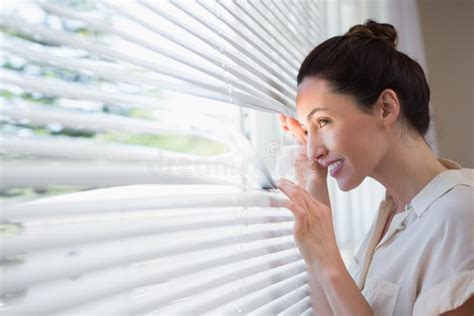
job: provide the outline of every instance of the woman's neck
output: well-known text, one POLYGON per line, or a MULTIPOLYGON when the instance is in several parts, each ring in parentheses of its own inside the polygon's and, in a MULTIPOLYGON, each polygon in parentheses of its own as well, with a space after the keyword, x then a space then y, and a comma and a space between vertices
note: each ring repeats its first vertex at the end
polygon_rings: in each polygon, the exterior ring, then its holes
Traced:
POLYGON ((415 195, 423 189, 434 177, 442 172, 447 170, 438 160, 422 137, 408 138, 401 141, 394 142, 394 144, 382 159, 378 165, 370 176, 384 185, 388 193, 393 199, 395 203, 397 212, 403 211, 405 205, 409 203, 415 195))

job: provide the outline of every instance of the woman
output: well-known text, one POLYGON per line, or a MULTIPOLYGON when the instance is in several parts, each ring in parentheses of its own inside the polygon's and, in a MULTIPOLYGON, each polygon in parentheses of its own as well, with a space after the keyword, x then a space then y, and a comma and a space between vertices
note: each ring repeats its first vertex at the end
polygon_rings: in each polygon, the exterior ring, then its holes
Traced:
POLYGON ((286 206, 295 216, 294 237, 309 270, 313 310, 316 315, 470 315, 474 314, 473 282, 474 254, 472 226, 473 220, 473 169, 462 169, 454 162, 436 158, 423 138, 428 129, 430 120, 428 103, 430 92, 424 73, 418 63, 396 49, 397 32, 391 25, 368 20, 364 24, 352 27, 345 35, 330 38, 312 50, 301 65, 297 79, 297 119, 280 115, 283 130, 291 132, 304 149, 298 164, 307 163, 296 184, 284 179, 279 182, 279 187, 290 199, 286 206), (332 220, 327 184, 328 173, 335 178, 340 189, 346 192, 356 187, 367 177, 372 177, 385 186, 387 193, 373 225, 348 271, 344 264, 337 246, 332 220))

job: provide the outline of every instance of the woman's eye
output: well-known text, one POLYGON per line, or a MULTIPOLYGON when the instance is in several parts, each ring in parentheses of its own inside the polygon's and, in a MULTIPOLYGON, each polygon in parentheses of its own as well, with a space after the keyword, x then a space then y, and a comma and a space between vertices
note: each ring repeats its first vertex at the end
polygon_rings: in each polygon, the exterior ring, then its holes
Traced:
POLYGON ((323 127, 328 123, 329 123, 329 120, 325 119, 319 119, 317 122, 317 123, 320 128, 323 127))

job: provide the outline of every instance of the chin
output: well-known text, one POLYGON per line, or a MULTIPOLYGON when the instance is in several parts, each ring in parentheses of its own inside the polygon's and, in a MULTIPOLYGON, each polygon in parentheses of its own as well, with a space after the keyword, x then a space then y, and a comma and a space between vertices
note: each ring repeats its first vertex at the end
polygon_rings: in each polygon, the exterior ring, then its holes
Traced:
POLYGON ((362 183, 364 179, 357 179, 351 178, 353 179, 336 179, 337 184, 340 190, 344 192, 347 192, 352 190, 356 188, 362 183))

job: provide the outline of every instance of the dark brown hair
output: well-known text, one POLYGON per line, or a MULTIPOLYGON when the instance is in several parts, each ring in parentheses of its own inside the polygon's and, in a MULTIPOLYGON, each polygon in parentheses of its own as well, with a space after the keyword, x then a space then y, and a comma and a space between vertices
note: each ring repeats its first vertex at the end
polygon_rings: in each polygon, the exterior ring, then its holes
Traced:
POLYGON ((383 90, 390 88, 396 92, 400 102, 402 118, 421 135, 424 136, 428 130, 430 122, 429 104, 430 90, 424 72, 418 63, 405 54, 397 51, 397 32, 391 24, 379 23, 369 19, 362 25, 354 25, 345 35, 333 37, 323 42, 312 50, 302 63, 297 78, 298 85, 307 77, 316 77, 326 80, 334 92, 352 95, 361 109, 366 111, 370 111, 383 90))

